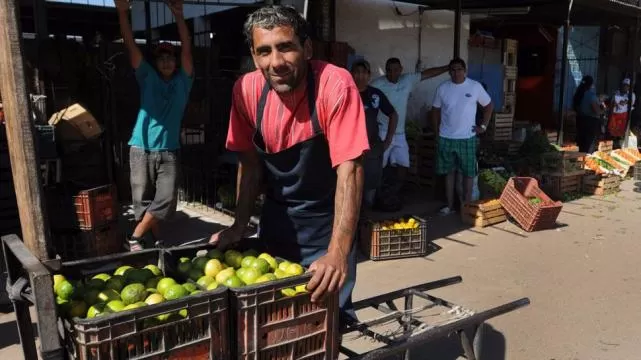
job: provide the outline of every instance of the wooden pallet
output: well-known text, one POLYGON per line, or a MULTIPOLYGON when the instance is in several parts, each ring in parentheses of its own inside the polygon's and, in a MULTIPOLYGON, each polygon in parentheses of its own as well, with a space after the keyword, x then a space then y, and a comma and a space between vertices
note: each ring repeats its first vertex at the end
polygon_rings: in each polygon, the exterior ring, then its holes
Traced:
POLYGON ((506 92, 504 93, 503 104, 501 110, 501 112, 514 114, 515 110, 516 102, 516 97, 515 93, 506 92))
POLYGON ((592 173, 584 176, 583 179, 583 193, 585 194, 601 196, 608 195, 616 193, 620 191, 621 177, 614 175, 599 175, 592 173))
POLYGON ((485 227, 500 223, 507 220, 507 216, 505 211, 499 202, 495 199, 491 200, 482 200, 470 203, 462 204, 461 219, 464 223, 478 227, 485 227))
POLYGON ((613 141, 611 140, 609 141, 599 141, 598 146, 598 151, 608 152, 613 150, 613 141))
POLYGON ((518 75, 518 67, 516 66, 511 66, 505 65, 504 68, 504 78, 507 79, 516 80, 518 75))

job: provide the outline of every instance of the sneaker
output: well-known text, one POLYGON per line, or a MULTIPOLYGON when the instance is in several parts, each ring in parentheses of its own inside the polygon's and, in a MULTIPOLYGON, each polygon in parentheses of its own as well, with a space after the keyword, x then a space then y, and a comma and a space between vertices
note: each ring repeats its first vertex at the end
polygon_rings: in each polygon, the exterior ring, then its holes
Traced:
POLYGON ((445 206, 439 210, 439 214, 442 216, 446 216, 455 213, 455 211, 447 206, 445 206))
POLYGON ((144 249, 143 245, 142 244, 142 239, 131 237, 130 236, 127 240, 128 246, 129 251, 131 252, 140 251, 144 249))

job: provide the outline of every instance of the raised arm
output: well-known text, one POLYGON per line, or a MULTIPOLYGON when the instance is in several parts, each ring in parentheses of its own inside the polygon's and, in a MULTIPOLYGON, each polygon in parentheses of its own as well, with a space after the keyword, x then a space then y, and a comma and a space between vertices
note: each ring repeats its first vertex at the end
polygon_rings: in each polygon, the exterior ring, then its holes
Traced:
POLYGON ((191 77, 193 73, 192 49, 191 38, 183 13, 183 0, 172 0, 167 3, 176 20, 179 35, 181 43, 181 65, 186 74, 191 77))
POLYGON ((448 71, 449 67, 448 65, 444 65, 446 66, 434 67, 426 69, 421 72, 421 80, 424 80, 432 78, 442 74, 448 71))
POLYGON ((143 59, 142 53, 136 44, 129 19, 129 0, 115 0, 115 3, 118 15, 120 30, 125 46, 129 52, 131 65, 135 70, 139 67, 143 59))

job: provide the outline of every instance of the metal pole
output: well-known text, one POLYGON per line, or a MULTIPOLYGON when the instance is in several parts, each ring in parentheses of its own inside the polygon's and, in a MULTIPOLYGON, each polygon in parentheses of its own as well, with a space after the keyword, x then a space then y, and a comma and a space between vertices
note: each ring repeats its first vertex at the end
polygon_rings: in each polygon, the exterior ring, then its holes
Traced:
POLYGON ((562 53, 560 83, 558 115, 558 135, 557 142, 560 147, 563 143, 563 132, 565 116, 565 108, 564 104, 565 100, 565 91, 567 79, 568 46, 569 44, 570 20, 571 11, 573 3, 573 0, 568 1, 568 7, 567 16, 563 26, 564 31, 562 53))
POLYGON ((462 8, 462 0, 457 0, 455 12, 454 27, 454 48, 453 57, 456 58, 460 57, 460 44, 461 30, 462 8))
POLYGON ((635 26, 634 37, 632 52, 632 67, 631 82, 628 95, 630 100, 628 104, 627 121, 626 130, 624 134, 624 140, 623 138, 622 148, 628 147, 628 141, 631 124, 632 123, 631 119, 632 107, 634 104, 632 100, 634 94, 634 90, 636 82, 636 74, 639 60, 638 56, 638 52, 639 34, 641 24, 639 16, 637 17, 635 26))

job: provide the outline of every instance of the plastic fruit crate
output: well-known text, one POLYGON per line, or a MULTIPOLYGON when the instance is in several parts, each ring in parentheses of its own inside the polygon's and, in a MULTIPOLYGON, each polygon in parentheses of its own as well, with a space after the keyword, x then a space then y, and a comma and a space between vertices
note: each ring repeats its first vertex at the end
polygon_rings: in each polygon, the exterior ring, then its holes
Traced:
POLYGON ((117 219, 117 212, 116 208, 117 204, 115 189, 114 185, 110 184, 90 189, 81 191, 74 198, 74 204, 78 220, 78 225, 80 229, 87 230, 102 226, 117 219))
MULTIPOLYGON (((275 359, 283 360, 306 359, 334 359, 338 357, 338 341, 339 337, 338 326, 338 294, 327 298, 322 303, 312 304, 310 293, 299 293, 293 296, 288 296, 283 293, 283 289, 294 289, 298 286, 307 284, 313 275, 307 273, 302 275, 244 287, 229 289, 231 336, 231 352, 234 359, 252 360, 275 359)), ((210 244, 191 247, 179 247, 166 249, 167 256, 165 262, 176 260, 183 256, 194 257, 198 251, 214 249, 210 244)), ((259 252, 263 250, 260 242, 249 239, 242 243, 238 250, 253 248, 259 252)), ((285 259, 275 258, 280 261, 285 259)))
POLYGON ((371 260, 386 260, 404 258, 425 256, 427 253, 427 226, 425 220, 417 216, 405 215, 405 219, 413 218, 419 224, 419 228, 409 229, 391 229, 383 230, 380 222, 369 220, 365 220, 361 222, 360 231, 360 245, 362 252, 368 256, 371 260))
POLYGON ((111 223, 92 230, 53 230, 52 234, 55 251, 60 256, 63 261, 70 261, 90 258, 118 253, 123 251, 123 239, 116 222, 111 223))
POLYGON ((639 161, 635 163, 634 168, 634 181, 641 181, 641 161, 639 161))
POLYGON ((515 220, 524 230, 528 232, 552 228, 556 226, 556 220, 562 209, 562 203, 557 201, 552 201, 539 187, 536 179, 528 177, 514 177, 509 179, 507 184, 500 198, 501 204, 507 213, 511 215, 515 220), (537 204, 530 203, 529 199, 534 197, 538 198, 542 201, 537 204))
MULTIPOLYGON (((124 312, 108 314, 91 319, 61 319, 62 336, 70 358, 82 360, 162 359, 224 360, 229 359, 229 348, 228 331, 229 327, 228 294, 227 288, 222 287, 218 289, 124 312), (167 320, 159 321, 158 316, 171 314, 167 320), (178 313, 182 310, 188 311, 185 317, 178 313)), ((78 279, 102 272, 111 273, 120 266, 127 265, 139 267, 149 264, 156 264, 169 276, 176 275, 164 270, 162 250, 143 250, 143 251, 63 263, 59 272, 71 279, 78 279)))

